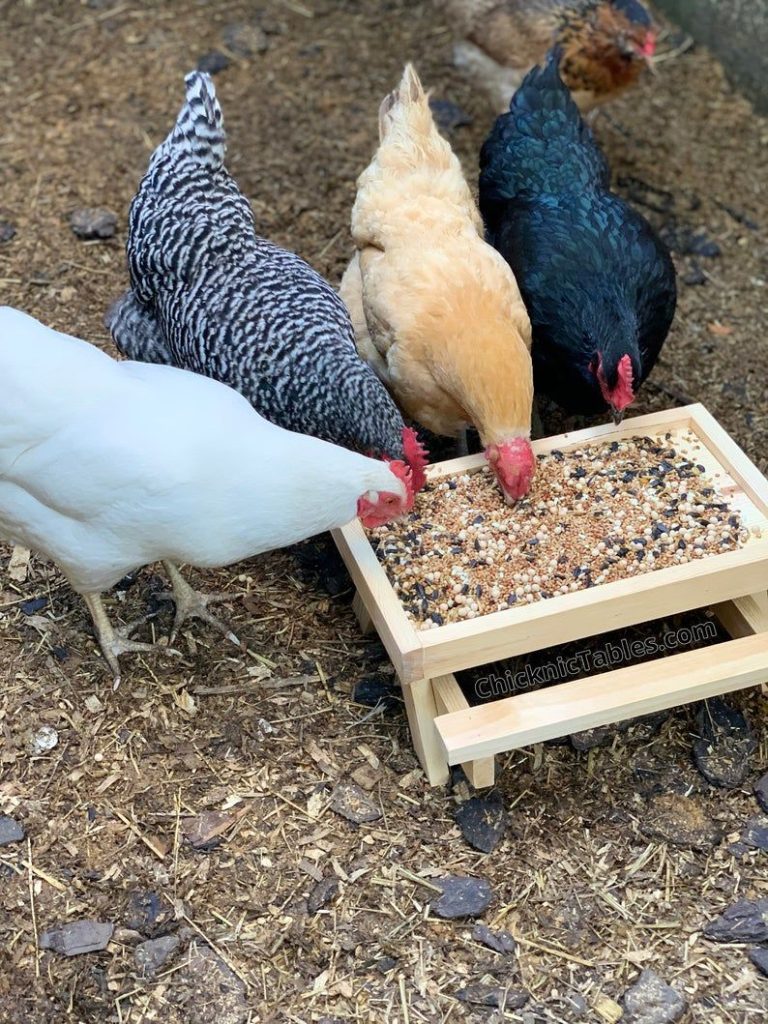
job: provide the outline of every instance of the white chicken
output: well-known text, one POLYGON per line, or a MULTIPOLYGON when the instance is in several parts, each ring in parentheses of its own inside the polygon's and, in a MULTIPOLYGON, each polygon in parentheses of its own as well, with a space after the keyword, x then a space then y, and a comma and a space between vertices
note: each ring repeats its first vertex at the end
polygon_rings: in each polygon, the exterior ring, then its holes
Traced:
POLYGON ((100 595, 132 569, 161 559, 170 575, 176 607, 175 632, 187 617, 202 617, 228 634, 228 627, 206 609, 212 597, 197 594, 178 573, 178 562, 206 568, 225 565, 348 523, 358 514, 366 527, 378 526, 406 512, 412 502, 407 465, 375 460, 311 437, 284 430, 266 421, 235 390, 214 380, 169 366, 116 361, 91 344, 48 328, 23 312, 0 306, 0 379, 4 384, 0 410, 0 539, 23 545, 49 556, 84 598, 93 619, 103 654, 119 685, 119 655, 152 647, 129 640, 126 628, 114 629, 107 616, 100 595))

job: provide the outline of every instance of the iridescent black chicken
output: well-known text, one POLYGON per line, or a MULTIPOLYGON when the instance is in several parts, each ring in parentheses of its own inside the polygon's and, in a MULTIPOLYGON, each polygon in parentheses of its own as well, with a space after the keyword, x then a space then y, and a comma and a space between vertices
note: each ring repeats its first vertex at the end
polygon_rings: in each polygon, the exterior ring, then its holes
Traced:
POLYGON ((481 152, 480 203, 489 241, 502 253, 514 271, 532 322, 535 390, 549 395, 570 414, 595 415, 610 410, 618 422, 653 367, 670 328, 676 304, 675 271, 668 252, 648 222, 611 190, 609 167, 562 80, 558 68, 559 54, 551 54, 545 66, 531 71, 512 100, 509 112, 498 118, 481 152))

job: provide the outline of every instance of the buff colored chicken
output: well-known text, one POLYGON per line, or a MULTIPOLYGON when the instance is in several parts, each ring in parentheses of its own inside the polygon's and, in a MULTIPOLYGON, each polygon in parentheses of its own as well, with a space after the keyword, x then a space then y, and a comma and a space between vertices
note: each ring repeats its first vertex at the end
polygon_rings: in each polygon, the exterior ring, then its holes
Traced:
POLYGON ((380 146, 372 162, 358 180, 358 191, 352 214, 352 232, 357 251, 342 280, 341 292, 353 319, 359 352, 374 368, 409 417, 439 435, 459 435, 470 424, 478 430, 488 461, 508 502, 526 495, 536 468, 530 438, 533 391, 530 322, 511 269, 482 237, 482 223, 458 160, 435 126, 424 90, 413 67, 407 65, 399 88, 382 102, 379 117, 380 146))

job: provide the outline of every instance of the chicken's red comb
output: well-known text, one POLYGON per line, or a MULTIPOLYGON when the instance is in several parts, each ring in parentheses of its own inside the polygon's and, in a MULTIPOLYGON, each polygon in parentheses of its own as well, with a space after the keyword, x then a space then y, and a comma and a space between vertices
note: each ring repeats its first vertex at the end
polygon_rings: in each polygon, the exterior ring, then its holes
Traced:
POLYGON ((416 431, 409 427, 404 427, 402 435, 404 455, 406 460, 412 471, 412 485, 415 492, 421 490, 426 482, 426 474, 425 470, 428 463, 428 453, 425 447, 419 440, 416 431))
POLYGON ((409 511, 413 506, 415 495, 415 489, 413 485, 413 473, 411 467, 401 460, 390 460, 385 457, 385 460, 392 473, 405 484, 407 495, 407 510, 409 511))

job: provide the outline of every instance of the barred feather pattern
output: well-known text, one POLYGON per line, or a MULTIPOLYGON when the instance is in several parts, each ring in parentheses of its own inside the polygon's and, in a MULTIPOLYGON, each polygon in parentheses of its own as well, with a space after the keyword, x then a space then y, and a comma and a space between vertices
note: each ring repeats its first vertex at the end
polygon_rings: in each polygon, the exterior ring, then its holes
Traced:
POLYGON ((131 206, 127 249, 131 290, 114 305, 107 322, 118 348, 132 359, 167 363, 207 375, 235 387, 266 418, 280 426, 365 452, 403 459, 403 419, 386 389, 357 352, 349 313, 330 285, 301 258, 258 236, 251 208, 224 166, 225 140, 221 111, 209 76, 195 71, 186 78, 187 100, 170 135, 156 150, 131 206))

